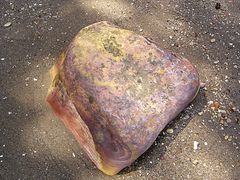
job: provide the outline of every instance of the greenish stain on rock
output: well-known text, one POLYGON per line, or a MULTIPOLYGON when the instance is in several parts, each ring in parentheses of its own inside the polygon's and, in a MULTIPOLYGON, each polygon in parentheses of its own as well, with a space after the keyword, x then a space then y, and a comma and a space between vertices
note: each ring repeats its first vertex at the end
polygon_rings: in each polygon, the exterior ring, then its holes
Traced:
POLYGON ((109 53, 111 53, 114 57, 121 56, 122 54, 121 49, 120 51, 121 45, 117 43, 116 38, 117 37, 111 36, 105 39, 103 39, 103 45, 105 50, 109 53))

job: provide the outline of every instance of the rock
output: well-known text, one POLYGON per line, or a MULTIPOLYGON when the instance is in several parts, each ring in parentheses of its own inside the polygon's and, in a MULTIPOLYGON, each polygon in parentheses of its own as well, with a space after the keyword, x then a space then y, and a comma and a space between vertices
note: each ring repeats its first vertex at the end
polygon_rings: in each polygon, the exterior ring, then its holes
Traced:
POLYGON ((185 120, 189 119, 191 117, 187 114, 182 118, 185 120))
POLYGON ((76 156, 74 152, 72 152, 72 155, 75 159, 76 156))
POLYGON ((210 104, 210 108, 215 111, 217 111, 220 107, 220 103, 215 101, 216 102, 214 102, 210 104))
POLYGON ((206 85, 206 83, 202 82, 200 84, 201 89, 202 87, 203 89, 206 85))
POLYGON ((228 140, 229 136, 227 135, 223 137, 225 138, 223 139, 228 140))
MULTIPOLYGON (((194 66, 187 60, 160 48, 144 37, 137 34, 131 31, 122 29, 108 22, 99 22, 82 29, 76 36, 65 51, 60 55, 56 64, 51 68, 52 83, 48 91, 47 101, 50 105, 58 117, 63 121, 66 126, 75 136, 80 145, 87 154, 100 170, 109 175, 113 175, 117 173, 122 169, 128 166, 152 145, 162 129, 174 118, 191 102, 198 92, 200 84, 198 74, 194 66)), ((171 133, 174 130, 167 130, 171 133)))
POLYGON ((229 136, 230 137, 226 140, 230 141, 228 142, 232 141, 233 136, 229 136))
POLYGON ((227 113, 226 110, 220 109, 218 109, 218 112, 222 114, 226 114, 227 113))
POLYGON ((198 160, 193 160, 192 162, 195 166, 199 164, 198 160))
POLYGON ((173 129, 169 128, 168 130, 167 128, 167 133, 172 134, 174 132, 173 129))
POLYGON ((3 25, 6 29, 7 28, 9 27, 13 24, 11 22, 8 22, 3 25))
POLYGON ((217 39, 213 38, 209 41, 212 43, 216 42, 216 40, 217 39))
POLYGON ((199 142, 195 141, 194 141, 193 145, 193 149, 196 150, 199 148, 199 142))
POLYGON ((228 125, 228 123, 226 122, 224 122, 224 126, 227 127, 228 125))
POLYGON ((215 5, 215 9, 219 10, 220 8, 221 10, 221 4, 220 3, 216 3, 215 5))

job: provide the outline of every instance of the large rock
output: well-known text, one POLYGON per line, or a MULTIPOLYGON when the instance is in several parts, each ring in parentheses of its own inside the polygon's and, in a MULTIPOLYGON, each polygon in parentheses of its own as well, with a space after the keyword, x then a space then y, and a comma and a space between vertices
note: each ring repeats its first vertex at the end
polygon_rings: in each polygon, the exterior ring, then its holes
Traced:
POLYGON ((197 71, 191 63, 186 59, 158 47, 153 43, 147 39, 131 31, 119 28, 107 22, 99 22, 82 29, 58 59, 57 64, 51 69, 52 83, 48 93, 47 100, 50 105, 59 118, 63 121, 65 125, 73 134, 83 149, 100 170, 109 175, 113 175, 119 172, 120 170, 129 165, 148 149, 166 125, 173 119, 191 102, 198 92, 199 86, 199 79, 197 71))

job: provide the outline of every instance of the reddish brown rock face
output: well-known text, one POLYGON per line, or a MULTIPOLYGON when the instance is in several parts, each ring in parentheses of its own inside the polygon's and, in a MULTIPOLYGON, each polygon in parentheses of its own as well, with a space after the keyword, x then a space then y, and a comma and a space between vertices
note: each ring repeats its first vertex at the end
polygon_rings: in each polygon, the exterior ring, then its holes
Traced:
POLYGON ((47 97, 47 101, 55 112, 73 134, 83 149, 100 170, 109 175, 113 175, 117 173, 122 169, 130 164, 149 148, 163 128, 185 108, 193 99, 197 93, 199 88, 199 80, 197 72, 191 63, 187 60, 174 54, 160 48, 145 38, 130 31, 119 28, 107 22, 101 22, 89 26, 81 30, 77 35, 68 48, 59 58, 56 65, 52 68, 51 72, 53 80, 47 97))

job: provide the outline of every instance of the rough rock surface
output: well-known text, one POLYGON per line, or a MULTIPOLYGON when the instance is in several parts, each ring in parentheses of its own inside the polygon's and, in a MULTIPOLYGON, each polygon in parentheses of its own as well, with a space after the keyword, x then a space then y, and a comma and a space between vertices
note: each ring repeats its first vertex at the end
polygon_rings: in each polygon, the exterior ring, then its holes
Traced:
POLYGON ((47 100, 53 109, 75 136, 85 151, 97 166, 100 169, 107 174, 111 175, 115 174, 125 167, 129 165, 152 145, 161 130, 187 106, 191 102, 198 92, 200 84, 198 74, 192 64, 187 60, 165 50, 161 49, 147 39, 133 32, 119 28, 107 22, 99 22, 82 29, 76 36, 67 49, 59 58, 57 64, 53 66, 51 72, 53 81, 48 94, 47 100))

